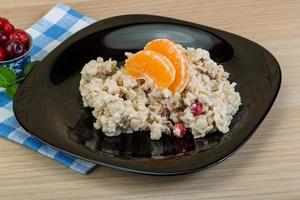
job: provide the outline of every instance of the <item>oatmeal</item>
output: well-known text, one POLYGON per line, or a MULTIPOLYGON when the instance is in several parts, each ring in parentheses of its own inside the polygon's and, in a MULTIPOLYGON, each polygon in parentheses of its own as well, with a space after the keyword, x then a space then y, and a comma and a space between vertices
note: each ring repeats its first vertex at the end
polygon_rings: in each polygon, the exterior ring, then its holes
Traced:
MULTIPOLYGON (((224 69, 222 65, 219 65, 211 59, 208 51, 198 48, 188 48, 182 50, 187 54, 189 72, 187 86, 180 92, 172 92, 168 89, 163 89, 159 88, 149 79, 136 79, 132 77, 124 72, 124 67, 118 68, 116 61, 110 59, 105 61, 100 57, 87 63, 83 68, 81 72, 80 91, 84 105, 93 109, 92 113, 96 120, 94 124, 95 128, 101 130, 108 136, 116 136, 122 133, 132 133, 136 131, 150 130, 151 139, 156 140, 160 138, 162 134, 171 134, 180 137, 183 131, 189 131, 193 134, 194 138, 202 137, 211 132, 218 130, 224 133, 228 133, 230 123, 242 102, 239 93, 235 91, 236 83, 230 83, 228 79, 230 75, 224 69)), ((126 53, 127 58, 133 55, 130 53, 126 53)))

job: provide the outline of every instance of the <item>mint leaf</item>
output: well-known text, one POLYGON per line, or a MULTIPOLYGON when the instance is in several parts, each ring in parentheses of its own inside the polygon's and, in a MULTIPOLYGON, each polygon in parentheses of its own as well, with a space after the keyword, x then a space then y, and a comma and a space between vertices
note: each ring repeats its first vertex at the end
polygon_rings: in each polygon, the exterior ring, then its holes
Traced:
POLYGON ((0 67, 0 87, 6 87, 11 84, 14 84, 16 80, 16 75, 14 71, 9 68, 5 67, 0 67))
POLYGON ((23 75, 25 76, 29 74, 39 63, 39 61, 31 61, 33 62, 28 63, 25 67, 23 71, 23 75))
POLYGON ((12 99, 14 97, 19 86, 18 84, 14 84, 12 85, 8 85, 10 86, 6 87, 6 91, 7 95, 11 97, 12 99))
POLYGON ((22 73, 22 76, 17 79, 17 77, 14 71, 9 68, 4 66, 0 66, 0 87, 2 87, 6 89, 6 94, 12 98, 14 97, 19 86, 19 84, 18 83, 23 81, 30 72, 38 65, 39 61, 34 61, 29 63, 25 66, 25 67, 22 73))
POLYGON ((9 83, 4 75, 0 74, 0 87, 2 87, 6 88, 9 84, 9 83))

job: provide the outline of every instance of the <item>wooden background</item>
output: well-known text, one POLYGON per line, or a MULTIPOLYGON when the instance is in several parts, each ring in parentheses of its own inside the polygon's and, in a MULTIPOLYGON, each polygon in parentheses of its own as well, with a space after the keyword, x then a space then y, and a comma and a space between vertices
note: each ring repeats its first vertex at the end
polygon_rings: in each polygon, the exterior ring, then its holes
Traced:
MULTIPOLYGON (((278 60, 282 68, 283 78, 281 90, 275 104, 265 120, 247 144, 229 159, 211 169, 189 175, 168 177, 159 177, 140 175, 99 167, 94 172, 87 176, 77 174, 54 161, 14 143, 0 138, 0 200, 29 199, 33 200, 52 199, 99 199, 103 200, 108 199, 184 199, 188 200, 195 199, 286 199, 296 200, 300 198, 300 34, 300 1, 294 0, 271 0, 267 1, 231 0, 206 1, 188 0, 171 0, 159 1, 139 0, 130 1, 118 0, 103 1, 89 0, 69 0, 63 2, 84 14, 99 20, 111 16, 130 13, 142 13, 162 15, 186 20, 211 26, 241 35, 257 42, 272 52, 278 60)), ((0 0, 0 15, 8 18, 19 27, 26 28, 36 21, 59 1, 53 0, 0 0)))

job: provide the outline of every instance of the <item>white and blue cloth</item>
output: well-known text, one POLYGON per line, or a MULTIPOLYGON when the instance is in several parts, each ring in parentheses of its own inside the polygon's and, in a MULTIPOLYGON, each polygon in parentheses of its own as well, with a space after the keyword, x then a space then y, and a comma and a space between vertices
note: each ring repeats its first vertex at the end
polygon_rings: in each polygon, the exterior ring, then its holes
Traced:
MULTIPOLYGON (((95 22, 95 20, 82 15, 64 4, 58 4, 53 8, 36 23, 26 30, 33 37, 33 45, 31 55, 33 60, 42 60, 46 55, 67 38, 79 30, 95 22)), ((72 169, 83 174, 86 174, 92 170, 96 165, 92 163, 85 161, 68 154, 59 151, 31 136, 23 129, 17 121, 14 115, 12 105, 12 101, 5 93, 0 91, 0 136, 9 140, 13 141, 29 148, 59 162, 72 169)))

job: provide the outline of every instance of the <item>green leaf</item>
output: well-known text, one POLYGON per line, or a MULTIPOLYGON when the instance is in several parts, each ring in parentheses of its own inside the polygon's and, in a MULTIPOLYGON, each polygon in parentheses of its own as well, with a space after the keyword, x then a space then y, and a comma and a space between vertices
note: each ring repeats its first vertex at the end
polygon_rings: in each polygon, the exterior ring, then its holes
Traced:
POLYGON ((6 91, 7 95, 11 97, 12 99, 14 97, 19 86, 19 84, 12 84, 14 85, 9 85, 6 89, 6 91))
POLYGON ((6 88, 9 84, 9 83, 6 78, 6 77, 1 74, 0 75, 0 87, 2 87, 6 88))
POLYGON ((38 65, 39 61, 34 61, 29 63, 25 66, 25 67, 23 71, 23 76, 22 76, 17 79, 17 77, 14 71, 9 68, 4 66, 0 66, 0 87, 2 87, 6 89, 6 94, 12 98, 14 97, 19 86, 18 82, 22 82, 29 73, 38 65))
POLYGON ((25 66, 25 67, 23 71, 23 75, 25 76, 29 74, 39 63, 41 61, 33 61, 29 63, 25 66))
POLYGON ((16 75, 14 71, 7 67, 0 67, 0 87, 6 87, 10 85, 15 83, 16 79, 16 75))

